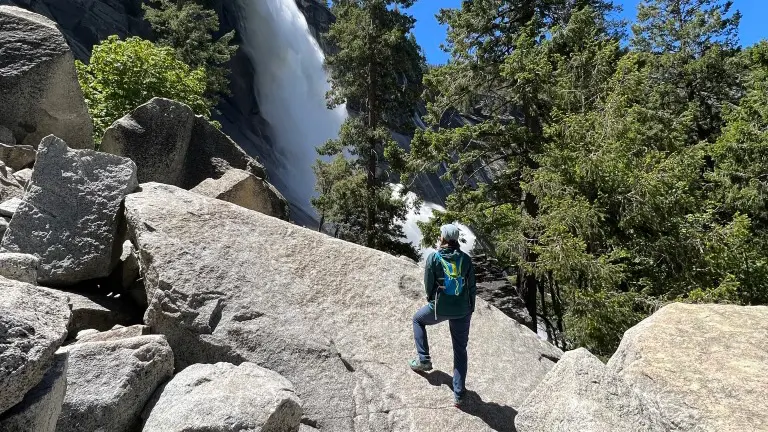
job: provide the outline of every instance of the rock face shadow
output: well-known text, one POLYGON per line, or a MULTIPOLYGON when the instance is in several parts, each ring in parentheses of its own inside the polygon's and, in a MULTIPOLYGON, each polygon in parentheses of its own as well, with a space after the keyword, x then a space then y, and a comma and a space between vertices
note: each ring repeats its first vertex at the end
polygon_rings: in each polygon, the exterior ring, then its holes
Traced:
MULTIPOLYGON (((514 408, 492 402, 483 401, 481 397, 475 392, 467 389, 464 402, 458 409, 465 413, 479 418, 495 431, 504 432, 517 432, 514 423, 517 412, 514 408)), ((426 379, 429 384, 438 387, 445 385, 452 391, 453 387, 453 377, 442 371, 435 370, 429 373, 417 372, 416 373, 426 379)))

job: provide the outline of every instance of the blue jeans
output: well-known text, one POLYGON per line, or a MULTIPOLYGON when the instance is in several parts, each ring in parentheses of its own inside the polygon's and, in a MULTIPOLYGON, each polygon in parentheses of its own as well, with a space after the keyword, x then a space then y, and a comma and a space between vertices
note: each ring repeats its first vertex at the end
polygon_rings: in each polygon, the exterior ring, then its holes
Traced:
POLYGON ((413 327, 415 343, 419 358, 422 362, 431 361, 429 350, 428 339, 426 330, 426 326, 437 324, 448 320, 449 322, 453 348, 454 360, 453 383, 454 393, 458 396, 463 396, 465 390, 465 386, 468 364, 467 347, 471 318, 471 313, 461 318, 449 318, 440 316, 436 316, 432 308, 428 304, 419 310, 413 317, 413 327))

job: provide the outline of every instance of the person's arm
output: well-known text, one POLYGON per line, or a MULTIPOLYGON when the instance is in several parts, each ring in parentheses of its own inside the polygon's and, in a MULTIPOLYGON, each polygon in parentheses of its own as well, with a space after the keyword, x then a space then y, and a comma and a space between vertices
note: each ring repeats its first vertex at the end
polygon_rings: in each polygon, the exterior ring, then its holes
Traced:
POLYGON ((434 252, 427 257, 425 263, 424 284, 427 297, 427 301, 431 301, 433 297, 434 292, 435 281, 433 268, 434 258, 434 252))
POLYGON ((468 270, 467 281, 470 297, 470 311, 474 312, 475 308, 476 294, 477 289, 476 284, 474 266, 470 258, 468 257, 470 261, 470 265, 468 270))

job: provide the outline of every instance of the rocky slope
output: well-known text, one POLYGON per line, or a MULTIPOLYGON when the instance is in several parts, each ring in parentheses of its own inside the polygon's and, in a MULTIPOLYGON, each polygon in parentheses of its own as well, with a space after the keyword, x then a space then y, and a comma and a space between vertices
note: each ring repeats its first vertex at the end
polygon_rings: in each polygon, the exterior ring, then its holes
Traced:
MULTIPOLYGON (((144 320, 154 331, 167 335, 180 369, 192 364, 222 361, 238 364, 246 360, 276 371, 294 383, 308 419, 322 428, 333 430, 374 429, 383 423, 391 430, 407 430, 411 424, 429 424, 432 409, 445 409, 444 372, 434 374, 435 388, 410 371, 405 362, 414 349, 410 317, 424 302, 421 268, 408 261, 342 241, 235 206, 166 185, 144 184, 141 191, 126 198, 126 218, 131 238, 139 251, 149 304, 144 320)), ((498 410, 480 402, 485 422, 502 425, 506 413, 516 408, 560 356, 559 350, 537 339, 534 334, 480 299, 473 320, 468 388, 499 405, 498 410)), ((447 327, 437 328, 432 335, 437 368, 452 370, 447 327)), ((452 430, 483 430, 483 420, 450 410, 443 413, 442 425, 452 430)))

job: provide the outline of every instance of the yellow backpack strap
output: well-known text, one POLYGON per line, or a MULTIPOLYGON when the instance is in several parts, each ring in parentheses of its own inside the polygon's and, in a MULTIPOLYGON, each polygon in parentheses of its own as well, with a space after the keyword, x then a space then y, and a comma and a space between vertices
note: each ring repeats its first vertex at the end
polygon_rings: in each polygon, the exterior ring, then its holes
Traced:
POLYGON ((457 271, 456 264, 450 262, 445 259, 438 253, 439 258, 443 267, 446 276, 456 277, 460 276, 460 266, 459 269, 459 273, 455 272, 457 271))

